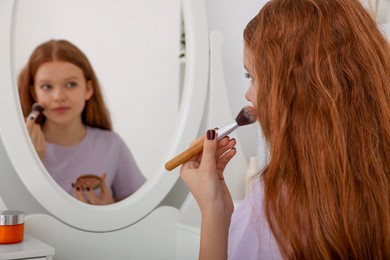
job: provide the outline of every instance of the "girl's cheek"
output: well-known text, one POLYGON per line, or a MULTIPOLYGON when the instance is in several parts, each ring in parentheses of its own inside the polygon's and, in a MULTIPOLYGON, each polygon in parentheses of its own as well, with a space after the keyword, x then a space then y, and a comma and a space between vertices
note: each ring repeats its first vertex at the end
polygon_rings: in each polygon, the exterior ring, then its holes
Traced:
POLYGON ((255 99, 254 94, 255 96, 255 92, 252 83, 248 89, 247 88, 246 94, 245 96, 248 101, 253 102, 254 102, 255 99))
POLYGON ((251 101, 251 97, 250 92, 251 91, 250 87, 246 90, 245 97, 248 101, 251 101))

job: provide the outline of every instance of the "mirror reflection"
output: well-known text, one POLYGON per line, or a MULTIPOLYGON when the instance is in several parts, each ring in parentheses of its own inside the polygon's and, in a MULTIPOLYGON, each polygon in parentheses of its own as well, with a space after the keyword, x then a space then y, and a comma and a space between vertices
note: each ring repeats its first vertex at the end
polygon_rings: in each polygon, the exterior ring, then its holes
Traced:
POLYGON ((27 118, 26 125, 32 141, 39 156, 49 173, 62 188, 81 201, 95 205, 102 205, 111 204, 127 197, 136 191, 147 180, 140 171, 129 149, 120 136, 113 132, 108 110, 105 104, 96 75, 88 59, 80 49, 68 41, 64 40, 50 40, 38 46, 31 55, 29 61, 19 75, 18 80, 19 93, 23 114, 27 118), (39 113, 36 117, 28 116, 39 113))
MULTIPOLYGON (((131 171, 140 173, 138 180, 134 182, 133 192, 148 179, 152 179, 163 162, 163 156, 169 148, 163 137, 169 138, 176 123, 180 103, 182 64, 178 58, 180 53, 181 18, 179 1, 171 0, 161 3, 157 1, 139 1, 117 0, 102 0, 98 1, 88 0, 79 1, 39 0, 34 1, 20 0, 16 2, 17 14, 14 25, 14 70, 18 75, 22 71, 34 49, 40 44, 51 39, 66 39, 85 53, 93 67, 99 80, 100 91, 105 109, 110 111, 113 129, 128 151, 131 171)), ((23 105, 23 112, 26 117, 35 102, 43 103, 44 111, 44 120, 37 125, 42 127, 42 134, 32 138, 45 138, 45 155, 49 156, 51 150, 59 147, 68 149, 75 142, 61 143, 66 139, 66 135, 62 135, 62 141, 58 142, 50 133, 56 132, 50 126, 49 110, 45 102, 38 100, 38 91, 34 95, 36 79, 30 84, 31 100, 23 105)), ((52 161, 41 156, 42 147, 36 145, 37 152, 46 168, 59 185, 69 193, 73 194, 72 182, 76 188, 80 185, 77 181, 78 176, 73 176, 71 181, 62 176, 57 177, 52 174, 58 168, 65 167, 63 161, 55 156, 52 161)), ((87 178, 88 183, 104 179, 98 183, 107 184, 111 182, 107 168, 80 171, 77 175, 92 174, 99 177, 87 178)), ((54 75, 51 70, 56 68, 64 73, 63 65, 74 69, 71 64, 48 63, 36 70, 54 75)), ((87 105, 97 92, 92 83, 92 92, 86 77, 85 88, 82 94, 87 105)), ((113 199, 119 200, 129 195, 112 189, 113 199)), ((87 124, 82 120, 85 129, 83 141, 90 136, 90 128, 96 128, 87 124)), ((93 153, 86 153, 86 158, 95 164, 101 163, 93 153)), ((36 125, 26 120, 31 134, 36 125)), ((105 157, 113 156, 106 150, 105 157)), ((67 168, 65 172, 73 172, 72 168, 67 168)), ((65 129, 58 127, 58 134, 65 129)), ((101 127, 108 132, 109 128, 101 127)), ((85 178, 82 185, 86 185, 85 178)), ((38 73, 34 77, 42 75, 38 73)))

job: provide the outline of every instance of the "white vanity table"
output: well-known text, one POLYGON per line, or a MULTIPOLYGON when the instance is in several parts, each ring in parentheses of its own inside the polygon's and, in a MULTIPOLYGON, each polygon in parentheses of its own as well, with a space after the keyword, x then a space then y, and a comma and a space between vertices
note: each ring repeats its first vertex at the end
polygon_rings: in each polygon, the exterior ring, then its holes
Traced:
POLYGON ((11 244, 0 244, 0 260, 26 259, 43 260, 52 260, 55 253, 55 249, 54 248, 31 236, 25 235, 24 239, 21 243, 11 244))

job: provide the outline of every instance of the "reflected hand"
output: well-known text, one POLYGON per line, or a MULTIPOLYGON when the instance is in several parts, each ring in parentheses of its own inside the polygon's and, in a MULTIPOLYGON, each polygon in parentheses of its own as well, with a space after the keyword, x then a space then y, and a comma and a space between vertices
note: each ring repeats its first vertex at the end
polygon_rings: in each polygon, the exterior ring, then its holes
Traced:
POLYGON ((94 205, 106 205, 114 203, 115 201, 112 195, 111 189, 107 186, 105 180, 106 176, 105 172, 101 177, 101 184, 100 188, 101 190, 99 196, 96 196, 96 195, 88 182, 83 185, 73 184, 72 183, 74 196, 79 200, 86 203, 94 205))
POLYGON ((217 138, 214 130, 209 130, 208 133, 216 136, 210 141, 205 135, 197 139, 193 144, 200 141, 204 142, 203 154, 194 157, 182 165, 180 172, 181 177, 191 192, 198 204, 203 215, 218 215, 226 220, 225 224, 229 226, 232 213, 234 208, 232 198, 224 180, 223 172, 226 166, 236 153, 234 146, 236 145, 236 140, 226 137, 217 142, 217 138))
POLYGON ((46 152, 45 139, 45 137, 41 128, 41 126, 31 119, 27 119, 26 124, 26 126, 32 142, 37 153, 40 159, 43 160, 46 152))

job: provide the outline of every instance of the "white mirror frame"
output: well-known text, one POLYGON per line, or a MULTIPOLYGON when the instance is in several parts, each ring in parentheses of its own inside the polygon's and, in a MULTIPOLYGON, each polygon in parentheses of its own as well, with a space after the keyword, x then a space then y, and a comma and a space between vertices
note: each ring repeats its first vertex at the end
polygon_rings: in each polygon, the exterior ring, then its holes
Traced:
MULTIPOLYGON (((182 0, 182 6, 184 23, 186 35, 186 60, 184 84, 180 110, 173 140, 165 140, 162 135, 161 142, 171 142, 171 148, 161 165, 157 174, 130 197, 120 202, 106 206, 92 206, 76 200, 70 196, 54 182, 48 173, 36 154, 25 127, 18 96, 16 77, 13 64, 13 31, 15 13, 14 2, 10 0, 0 0, 0 131, 0 135, 7 154, 21 180, 27 189, 46 210, 61 221, 78 229, 95 232, 104 232, 116 230, 132 225, 150 213, 165 197, 179 178, 178 168, 171 172, 167 172, 164 167, 164 163, 183 150, 187 148, 191 141, 195 139, 199 131, 206 99, 209 67, 209 55, 208 32, 206 13, 203 1, 195 0, 182 0)), ((158 145, 150 144, 145 139, 145 145, 153 149, 158 149, 158 145)))

